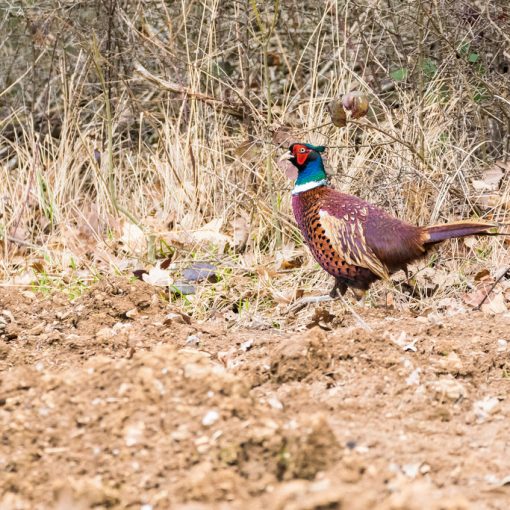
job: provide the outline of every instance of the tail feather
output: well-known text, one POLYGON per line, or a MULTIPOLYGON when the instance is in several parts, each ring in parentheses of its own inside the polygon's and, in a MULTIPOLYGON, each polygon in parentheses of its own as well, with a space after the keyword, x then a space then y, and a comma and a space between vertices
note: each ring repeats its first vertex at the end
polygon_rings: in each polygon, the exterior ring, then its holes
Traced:
POLYGON ((426 235, 425 244, 431 244, 440 242, 449 239, 463 237, 473 235, 509 235, 499 230, 500 225, 495 223, 466 221, 459 221, 440 225, 434 225, 423 228, 426 235))

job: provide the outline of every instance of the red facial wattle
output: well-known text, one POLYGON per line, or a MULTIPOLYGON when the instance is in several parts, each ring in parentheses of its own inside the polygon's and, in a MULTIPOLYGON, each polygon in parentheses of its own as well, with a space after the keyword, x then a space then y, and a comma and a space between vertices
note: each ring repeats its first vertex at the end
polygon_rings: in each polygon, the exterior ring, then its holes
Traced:
POLYGON ((305 163, 308 156, 308 153, 301 153, 299 152, 296 156, 296 160, 298 164, 298 165, 302 166, 305 163))

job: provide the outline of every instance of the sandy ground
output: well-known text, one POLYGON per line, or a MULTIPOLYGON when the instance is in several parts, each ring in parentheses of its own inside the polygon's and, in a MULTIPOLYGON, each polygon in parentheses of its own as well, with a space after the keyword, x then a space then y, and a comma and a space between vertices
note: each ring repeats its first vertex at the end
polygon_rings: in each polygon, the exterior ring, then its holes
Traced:
POLYGON ((448 317, 436 313, 418 317, 385 310, 356 307, 366 324, 365 328, 338 304, 330 305, 317 322, 321 325, 303 331, 237 330, 222 318, 199 324, 160 299, 156 289, 140 282, 118 279, 101 282, 71 304, 62 296, 43 298, 30 292, 0 290, 0 509, 86 509, 90 508, 324 510, 342 509, 415 510, 509 509, 510 501, 510 316, 492 317, 476 312, 448 317))

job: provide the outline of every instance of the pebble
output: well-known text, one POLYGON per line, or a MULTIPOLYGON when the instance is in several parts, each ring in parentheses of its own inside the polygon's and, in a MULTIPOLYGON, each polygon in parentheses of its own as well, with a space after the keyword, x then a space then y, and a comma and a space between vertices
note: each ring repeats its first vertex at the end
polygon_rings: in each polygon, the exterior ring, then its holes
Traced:
POLYGON ((492 397, 488 396, 483 399, 474 402, 473 406, 473 410, 478 423, 485 421, 495 410, 499 404, 499 399, 496 397, 492 397))
POLYGON ((284 407, 281 401, 275 397, 272 397, 267 400, 267 401, 271 408, 278 410, 283 410, 284 407))
POLYGON ((108 339, 114 337, 116 333, 113 328, 105 327, 106 328, 101 328, 96 334, 96 338, 100 340, 104 339, 108 339))
POLYGON ((138 314, 138 310, 136 307, 131 309, 124 313, 127 318, 133 318, 137 316, 138 314))
POLYGON ((2 310, 1 315, 2 315, 7 318, 10 322, 15 322, 14 316, 13 315, 11 311, 7 309, 3 309, 5 310, 2 310))
POLYGON ((166 315, 163 323, 168 326, 174 322, 180 324, 188 324, 191 322, 187 320, 187 317, 181 314, 171 312, 167 314, 166 315))
POLYGON ((467 393, 464 385, 458 381, 451 379, 440 379, 440 380, 429 382, 427 386, 435 395, 436 399, 440 400, 449 399, 447 400, 457 401, 465 397, 467 393))
POLYGON ((185 344, 186 342, 186 345, 198 346, 200 342, 200 340, 198 336, 196 335, 189 335, 186 339, 185 344))
POLYGON ((249 340, 244 342, 240 345, 240 350, 244 352, 246 352, 252 348, 253 344, 254 343, 252 339, 249 340))
POLYGON ((130 447, 135 445, 139 443, 143 437, 145 428, 145 422, 139 422, 134 424, 131 424, 125 427, 124 438, 126 446, 130 447))
POLYGON ((410 463, 408 464, 404 464, 402 467, 402 471, 404 475, 412 479, 417 478, 415 477, 419 474, 420 470, 421 463, 410 463))
POLYGON ((406 384, 409 385, 419 385, 420 383, 420 377, 421 369, 419 368, 415 368, 407 378, 406 380, 406 384))
POLYGON ((209 410, 203 418, 202 421, 202 425, 209 427, 210 426, 217 422, 219 418, 220 417, 218 412, 214 410, 209 410))

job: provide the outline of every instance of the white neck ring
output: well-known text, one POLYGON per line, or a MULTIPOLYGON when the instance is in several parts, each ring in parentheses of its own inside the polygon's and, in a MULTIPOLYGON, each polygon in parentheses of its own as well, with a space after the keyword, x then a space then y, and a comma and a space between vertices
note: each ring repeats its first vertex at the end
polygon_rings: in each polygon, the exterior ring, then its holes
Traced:
POLYGON ((317 187, 322 186, 327 184, 327 180, 325 179, 321 179, 323 180, 315 181, 311 181, 303 184, 297 185, 295 185, 292 191, 292 195, 296 195, 303 192, 313 189, 317 187))

